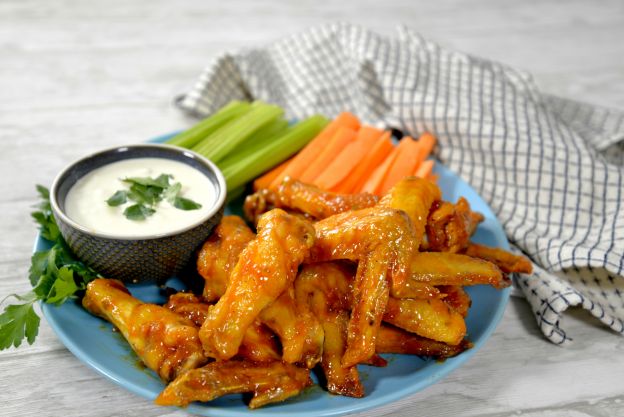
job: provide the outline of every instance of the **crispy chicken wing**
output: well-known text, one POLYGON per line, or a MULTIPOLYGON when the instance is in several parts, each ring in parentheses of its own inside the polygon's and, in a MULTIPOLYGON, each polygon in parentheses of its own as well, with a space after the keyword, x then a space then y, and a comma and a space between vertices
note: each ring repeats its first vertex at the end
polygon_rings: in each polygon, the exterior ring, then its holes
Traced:
POLYGON ((469 203, 461 196, 456 204, 440 201, 435 202, 429 214, 426 226, 427 240, 427 250, 431 251, 456 253, 465 249, 469 243, 469 239, 475 231, 479 223, 483 221, 484 217, 480 213, 471 211, 469 203))
POLYGON ((464 319, 462 315, 451 308, 441 299, 398 299, 390 298, 387 304, 386 310, 382 318, 386 322, 420 336, 453 345, 459 344, 463 339, 466 333, 466 327, 464 319))
POLYGON ((532 264, 528 259, 522 256, 516 255, 499 248, 494 248, 473 243, 470 243, 465 250, 464 254, 491 262, 499 267, 504 273, 523 273, 528 274, 532 273, 532 264))
POLYGON ((235 393, 253 393, 253 397, 248 406, 253 409, 268 404, 285 400, 300 393, 303 389, 312 384, 309 374, 309 370, 279 361, 261 364, 245 361, 237 361, 231 360, 213 362, 201 368, 195 369, 180 376, 166 387, 155 400, 156 404, 166 406, 186 406, 194 401, 208 402, 224 395, 235 393))
POLYGON ((205 279, 203 298, 208 302, 215 301, 225 293, 229 279, 229 274, 236 264, 241 253, 248 243, 254 239, 255 235, 252 231, 246 224, 243 219, 237 216, 224 216, 222 220, 210 237, 204 244, 198 255, 197 266, 198 273, 205 279))
POLYGON ((297 301, 302 305, 307 306, 323 325, 324 335, 323 352, 321 363, 327 382, 327 390, 334 394, 356 397, 363 397, 364 389, 359 379, 359 375, 356 366, 342 367, 341 361, 346 349, 349 316, 348 311, 350 307, 351 282, 353 278, 354 272, 346 266, 334 263, 319 263, 303 267, 295 282, 296 294, 297 301))
POLYGON ((490 262, 475 258, 466 255, 440 252, 422 252, 413 254, 409 269, 410 279, 418 282, 422 282, 434 285, 467 285, 488 284, 500 289, 508 287, 511 283, 507 276, 503 274, 497 266, 490 262))
POLYGON ((458 285, 447 285, 438 287, 443 297, 443 301, 450 307, 455 311, 462 315, 465 318, 467 315, 472 302, 469 295, 462 286, 458 285))
POLYGON ((157 305, 144 303, 130 295, 128 291, 120 281, 108 279, 96 279, 88 284, 86 292, 82 302, 85 309, 109 321, 116 326, 135 352, 147 367, 155 371, 165 381, 169 381, 189 370, 196 368, 206 363, 207 359, 204 354, 198 335, 198 329, 191 321, 163 307, 157 305))
POLYGON ((318 220, 346 211, 372 207, 378 202, 379 197, 368 193, 354 194, 341 194, 325 191, 313 185, 305 183, 286 177, 276 191, 260 190, 246 198, 244 206, 244 211, 247 218, 253 221, 266 210, 274 207, 297 211, 318 220))
MULTIPOLYGON (((237 356, 241 358, 257 362, 264 362, 278 360, 280 359, 279 349, 274 337, 257 319, 247 328, 237 356)), ((190 319, 199 329, 208 315, 210 305, 206 303, 199 297, 191 293, 179 292, 170 296, 164 307, 169 309, 180 315, 190 319)))
MULTIPOLYGON (((279 298, 263 309, 258 319, 277 334, 282 344, 283 360, 289 363, 302 362, 311 369, 320 359, 323 337, 322 328, 316 319, 308 313, 299 311, 293 299, 292 288, 283 292, 279 298)), ((242 251, 255 236, 240 217, 234 216, 226 216, 210 238, 204 245, 199 255, 198 262, 198 270, 206 279, 206 285, 203 293, 205 298, 217 300, 222 296, 229 283, 229 277, 242 251)), ((249 328, 240 350, 255 352, 251 345, 245 342, 249 335, 249 328)))
POLYGON ((443 359, 455 356, 472 346, 470 342, 465 339, 460 343, 456 345, 451 345, 441 342, 421 337, 390 325, 382 325, 379 330, 377 340, 376 351, 379 353, 393 353, 429 356, 439 359, 443 359))
POLYGON ((438 186, 434 183, 426 179, 415 177, 406 177, 395 185, 381 200, 379 205, 404 211, 411 220, 415 238, 422 243, 425 232, 425 228, 430 209, 435 201, 441 200, 441 192, 438 186))
POLYGON ((225 293, 211 309, 200 331, 200 337, 205 351, 208 356, 220 359, 232 358, 237 352, 246 330, 265 307, 278 298, 294 281, 300 264, 307 257, 314 242, 314 229, 310 223, 290 215, 279 209, 274 209, 260 218, 257 237, 248 244, 241 254, 233 270, 225 293))
POLYGON ((377 206, 376 207, 339 214, 320 221, 315 224, 316 242, 310 254, 309 262, 318 262, 343 259, 358 262, 357 274, 353 284, 352 301, 353 305, 348 333, 348 346, 342 361, 343 366, 348 367, 367 360, 374 354, 375 338, 388 298, 390 290, 388 277, 393 289, 399 289, 407 281, 411 255, 416 251, 419 244, 414 238, 410 220, 403 211, 377 206))
POLYGON ((263 323, 277 334, 282 344, 282 358, 285 362, 292 363, 300 362, 305 364, 307 368, 312 368, 320 361, 323 344, 323 328, 315 316, 307 309, 302 308, 295 300, 294 288, 291 284, 275 301, 261 311, 259 318, 263 323))

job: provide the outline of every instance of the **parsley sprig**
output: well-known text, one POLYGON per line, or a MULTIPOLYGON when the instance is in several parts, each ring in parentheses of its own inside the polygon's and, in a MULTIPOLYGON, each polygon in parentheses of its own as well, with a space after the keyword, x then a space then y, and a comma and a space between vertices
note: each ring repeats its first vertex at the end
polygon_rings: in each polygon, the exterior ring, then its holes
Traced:
POLYGON ((51 249, 37 252, 32 255, 29 277, 33 290, 24 295, 12 294, 6 297, 3 302, 12 296, 21 303, 6 306, 0 317, 0 351, 12 346, 19 347, 25 337, 29 344, 33 343, 38 333, 40 319, 34 309, 34 304, 38 301, 59 305, 67 300, 86 288, 87 283, 100 275, 75 257, 62 237, 57 224, 53 216, 49 199, 49 192, 45 187, 38 185, 37 189, 42 201, 37 207, 39 209, 31 214, 35 222, 39 224, 41 236, 52 243, 51 249))
POLYGON ((123 213, 127 219, 136 221, 143 220, 155 213, 158 204, 164 199, 176 208, 183 210, 193 210, 201 208, 201 204, 180 196, 182 185, 178 182, 171 183, 173 176, 169 174, 162 174, 156 178, 144 177, 128 177, 121 180, 125 183, 130 184, 129 189, 118 190, 106 201, 109 206, 116 207, 127 203, 131 201, 134 203, 126 207, 123 213))

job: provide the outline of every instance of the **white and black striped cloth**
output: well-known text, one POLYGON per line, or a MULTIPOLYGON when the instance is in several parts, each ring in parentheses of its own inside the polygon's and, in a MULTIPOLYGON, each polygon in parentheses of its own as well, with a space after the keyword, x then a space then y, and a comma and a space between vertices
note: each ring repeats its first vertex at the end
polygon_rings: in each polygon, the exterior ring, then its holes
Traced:
POLYGON ((516 282, 530 303, 542 332, 552 342, 562 344, 571 340, 560 324, 562 313, 570 306, 582 306, 616 332, 624 334, 624 116, 621 112, 553 97, 539 92, 528 74, 497 63, 444 49, 407 29, 401 29, 396 38, 387 38, 350 24, 333 24, 313 29, 279 41, 272 45, 223 55, 205 69, 192 89, 178 100, 180 108, 197 115, 208 115, 233 99, 260 99, 281 105, 290 117, 301 118, 316 113, 333 116, 344 110, 351 111, 369 123, 384 123, 415 136, 424 131, 433 132, 439 139, 436 157, 473 186, 489 204, 503 225, 512 246, 529 256, 536 266, 533 276, 517 276, 516 282))

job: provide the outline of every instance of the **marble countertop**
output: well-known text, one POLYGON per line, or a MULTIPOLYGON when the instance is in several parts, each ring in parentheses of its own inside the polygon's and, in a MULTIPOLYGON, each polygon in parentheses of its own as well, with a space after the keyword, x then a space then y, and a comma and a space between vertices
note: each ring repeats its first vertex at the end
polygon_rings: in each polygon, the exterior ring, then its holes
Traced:
MULTIPOLYGON (((549 93, 624 109, 624 3, 617 0, 560 2, 555 0, 515 2, 442 0, 434 2, 408 0, 320 2, 316 0, 199 2, 188 0, 117 0, 84 2, 65 0, 4 0, 0 2, 0 209, 3 214, 0 226, 0 296, 28 291, 27 269, 36 229, 28 216, 35 201, 34 183, 49 185, 55 174, 69 161, 99 148, 143 140, 188 126, 193 122, 172 106, 172 98, 186 89, 209 61, 221 51, 251 45, 262 44, 318 23, 340 20, 358 23, 388 35, 401 23, 409 25, 427 37, 453 48, 504 62, 532 72, 539 86, 549 93)), ((572 309, 565 316, 566 332, 576 340, 566 349, 551 344, 543 338, 525 301, 513 297, 494 336, 469 362, 438 383, 410 397, 361 415, 436 416, 624 416, 624 339, 610 331, 584 311, 572 309)), ((185 411, 158 407, 108 381, 80 362, 61 344, 43 319, 36 344, 0 352, 0 414, 4 416, 185 416, 185 411)))

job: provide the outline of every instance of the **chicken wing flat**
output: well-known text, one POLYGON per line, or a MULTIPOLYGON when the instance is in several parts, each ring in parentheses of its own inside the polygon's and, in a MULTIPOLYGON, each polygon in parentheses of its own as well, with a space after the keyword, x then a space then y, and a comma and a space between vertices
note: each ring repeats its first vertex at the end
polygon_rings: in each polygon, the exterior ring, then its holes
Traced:
POLYGON ((438 186, 434 183, 426 179, 415 177, 406 177, 395 185, 381 200, 379 205, 404 211, 411 220, 415 237, 420 244, 423 240, 425 233, 425 229, 430 210, 435 201, 441 200, 441 192, 438 186))
POLYGON ((308 256, 315 239, 314 229, 310 223, 290 215, 279 209, 274 209, 261 217, 256 238, 248 244, 241 254, 230 276, 229 283, 224 294, 211 309, 199 333, 206 355, 220 359, 229 359, 237 353, 245 332, 264 308, 278 298, 294 281, 300 264, 308 256))
POLYGON ((323 350, 321 364, 327 383, 327 388, 330 393, 354 397, 363 397, 364 389, 360 381, 356 365, 345 367, 341 366, 341 360, 346 350, 349 316, 351 285, 354 273, 349 267, 334 263, 319 263, 305 266, 297 277, 295 284, 297 301, 302 305, 306 305, 322 323, 324 334, 323 350))
POLYGON ((410 267, 410 278, 418 282, 423 282, 433 285, 460 285, 464 286, 468 285, 487 284, 499 289, 508 287, 511 283, 507 276, 503 274, 497 266, 490 262, 475 258, 466 255, 437 252, 422 252, 413 254, 410 267))
POLYGON ((532 273, 532 263, 525 257, 516 255, 499 248, 494 248, 473 243, 470 243, 464 252, 464 254, 491 262, 499 267, 504 273, 523 273, 528 274, 532 273))
POLYGON ((198 273, 204 278, 205 282, 203 294, 203 298, 208 302, 217 301, 225 292, 229 279, 229 274, 236 264, 241 253, 248 243, 254 239, 255 235, 252 231, 246 224, 243 219, 237 216, 224 216, 222 220, 210 237, 203 245, 198 255, 197 266, 198 273))
MULTIPOLYGON (((257 362, 264 362, 277 360, 281 359, 279 349, 272 333, 256 319, 247 329, 237 355, 241 358, 257 362)), ((170 296, 164 307, 190 320, 200 329, 208 314, 211 305, 203 302, 201 298, 191 293, 179 292, 170 296)))
POLYGON ((455 356, 472 346, 470 342, 465 339, 460 343, 456 345, 451 345, 444 343, 421 337, 390 325, 382 325, 379 330, 377 340, 376 351, 379 353, 390 353, 407 354, 433 357, 439 359, 443 359, 455 356))
POLYGON ((198 335, 198 329, 191 321, 163 307, 157 305, 144 303, 130 295, 128 291, 120 281, 108 279, 96 279, 88 284, 82 303, 86 310, 109 321, 116 326, 135 352, 147 367, 153 370, 165 381, 169 381, 189 370, 200 366, 207 362, 198 335))
POLYGON ((469 243, 469 239, 475 231, 479 223, 483 221, 484 217, 480 213, 471 211, 469 203, 461 196, 456 204, 441 201, 435 202, 431 210, 426 224, 427 242, 427 250, 431 251, 456 253, 465 249, 469 243))
POLYGON ((244 211, 248 219, 253 220, 264 211, 274 207, 297 211, 318 220, 351 210, 357 210, 374 206, 378 202, 379 197, 368 193, 354 194, 341 194, 325 191, 313 185, 305 183, 286 177, 276 191, 260 190, 246 198, 244 206, 244 211))
POLYGON ((384 321, 398 327, 420 336, 453 345, 459 344, 463 339, 466 334, 466 326, 463 316, 448 306, 445 302, 440 299, 428 299, 424 300, 416 299, 398 299, 390 298, 387 304, 386 310, 383 316, 384 321))
MULTIPOLYGON (((320 361, 323 335, 321 326, 313 316, 298 311, 291 289, 287 290, 276 300, 263 309, 258 319, 278 335, 282 344, 283 360, 289 363, 303 362, 310 368, 320 361)), ((240 255, 249 242, 255 238, 255 234, 251 231, 240 217, 234 216, 226 216, 210 238, 204 245, 199 255, 198 262, 198 270, 206 280, 203 296, 204 299, 217 300, 223 295, 229 284, 229 277, 240 255)), ((247 352, 257 353, 258 349, 254 349, 252 345, 245 341, 251 337, 249 328, 240 348, 239 354, 247 352)), ((268 349, 260 349, 261 353, 268 349)), ((257 327, 253 325, 250 329, 257 327)))
POLYGON ((316 242, 310 254, 309 262, 320 262, 344 259, 358 262, 357 272, 352 291, 352 310, 348 333, 348 346, 342 361, 345 368, 367 360, 374 354, 375 339, 388 298, 390 290, 388 278, 393 288, 399 289, 408 279, 408 271, 412 255, 420 245, 414 238, 410 220, 403 211, 378 206, 371 208, 343 213, 315 222, 316 242))
POLYGON ((261 364, 245 361, 230 360, 213 362, 203 367, 189 371, 180 376, 168 385, 155 400, 156 404, 166 406, 186 406, 194 401, 208 402, 224 395, 235 393, 253 393, 253 397, 248 406, 253 409, 271 403, 283 401, 300 393, 303 389, 312 384, 308 369, 300 368, 279 361, 261 364))

